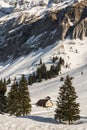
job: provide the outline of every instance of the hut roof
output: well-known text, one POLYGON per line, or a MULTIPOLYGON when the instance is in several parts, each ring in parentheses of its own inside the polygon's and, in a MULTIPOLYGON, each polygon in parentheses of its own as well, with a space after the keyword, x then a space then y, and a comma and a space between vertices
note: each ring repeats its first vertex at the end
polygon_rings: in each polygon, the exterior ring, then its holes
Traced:
POLYGON ((51 97, 49 96, 47 96, 46 99, 51 99, 51 97))

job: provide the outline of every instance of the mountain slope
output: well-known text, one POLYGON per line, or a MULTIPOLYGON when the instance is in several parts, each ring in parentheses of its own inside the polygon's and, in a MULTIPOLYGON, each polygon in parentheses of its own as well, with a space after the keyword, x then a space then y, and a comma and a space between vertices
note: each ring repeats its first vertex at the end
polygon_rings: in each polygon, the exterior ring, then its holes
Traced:
POLYGON ((42 60, 42 62, 46 64, 47 68, 49 69, 52 64, 53 64, 52 61, 52 57, 58 56, 59 57, 61 56, 65 61, 65 67, 67 63, 69 66, 69 68, 67 69, 63 67, 63 69, 62 67, 63 72, 68 71, 71 69, 73 69, 81 67, 87 64, 86 60, 87 58, 87 54, 86 56, 87 50, 87 41, 86 41, 87 39, 85 39, 82 41, 78 39, 76 40, 68 40, 56 42, 55 44, 43 49, 39 49, 38 51, 34 52, 33 52, 30 54, 26 56, 22 56, 19 58, 13 61, 10 59, 6 62, 3 64, 2 62, 0 65, 0 77, 2 78, 6 78, 10 77, 14 79, 15 75, 16 76, 20 77, 22 74, 30 75, 28 74, 35 72, 37 68, 41 58, 42 60))
POLYGON ((44 48, 55 43, 56 41, 61 40, 62 40, 68 37, 73 38, 71 39, 78 38, 83 39, 86 35, 87 37, 87 30, 86 26, 87 22, 86 16, 87 18, 87 10, 86 1, 82 2, 78 2, 72 3, 75 1, 73 1, 67 0, 69 1, 60 2, 57 4, 51 4, 53 5, 49 7, 45 5, 46 6, 36 6, 32 8, 28 11, 27 9, 23 10, 19 10, 15 8, 13 13, 11 13, 11 14, 1 18, 0 21, 0 61, 5 61, 9 59, 10 58, 15 59, 23 55, 26 55, 32 52, 33 51, 37 50, 41 47, 42 48, 44 48))

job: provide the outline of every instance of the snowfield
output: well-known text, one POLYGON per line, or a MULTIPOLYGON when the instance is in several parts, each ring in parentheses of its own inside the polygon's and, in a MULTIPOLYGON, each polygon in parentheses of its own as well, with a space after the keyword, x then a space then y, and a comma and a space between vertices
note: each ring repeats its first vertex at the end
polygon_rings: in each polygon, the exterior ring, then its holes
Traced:
MULTIPOLYGON (((0 63, 0 78, 4 79, 4 78, 8 79, 10 77, 13 84, 13 81, 16 76, 18 81, 23 73, 24 75, 25 73, 26 78, 31 74, 36 71, 37 67, 39 66, 40 59, 42 59, 42 62, 45 63, 48 70, 53 63, 52 62, 52 58, 56 56, 60 57, 61 56, 65 61, 65 65, 63 68, 62 66, 61 74, 55 78, 46 81, 44 80, 40 83, 36 83, 29 87, 31 99, 32 109, 31 115, 24 117, 20 117, 10 116, 7 114, 1 115, 0 113, 0 130, 87 130, 87 79, 87 38, 86 38, 82 41, 78 39, 74 40, 57 41, 55 44, 43 49, 40 48, 37 52, 33 52, 29 55, 25 56, 23 56, 13 61, 10 59, 5 63, 0 63), (78 101, 80 104, 80 114, 81 118, 80 120, 75 122, 74 125, 58 124, 59 123, 54 120, 54 112, 56 105, 56 99, 58 95, 58 92, 59 88, 63 82, 60 82, 60 77, 64 77, 68 74, 73 77, 73 85, 75 86, 78 97, 77 103, 78 101), (43 108, 35 106, 35 104, 39 99, 47 97, 48 96, 50 96, 54 104, 52 108, 43 108), (65 67, 68 65, 68 68, 65 67), (83 74, 80 73, 83 72, 83 74)), ((47 7, 49 0, 44 0, 45 5, 40 7, 38 1, 36 0, 26 0, 30 2, 31 2, 27 9, 25 11, 22 6, 21 8, 19 5, 15 8, 21 10, 21 11, 11 12, 8 16, 7 14, 3 14, 3 12, 0 12, 0 20, 1 24, 13 18, 16 18, 23 13, 28 13, 31 15, 28 17, 34 16, 39 18, 43 17, 47 10, 48 11, 54 11, 58 9, 58 10, 66 7, 72 4, 75 0, 68 0, 54 4, 50 3, 47 7), (38 5, 38 6, 32 7, 34 5, 38 5)), ((5 8, 8 13, 9 9, 14 6, 12 6, 2 0, 0 0, 0 9, 5 8)), ((33 41, 33 40, 32 36, 29 40, 33 41)), ((70 23, 71 27, 74 23, 70 23)), ((10 86, 9 85, 8 88, 8 92, 10 88, 10 86)), ((28 40, 26 44, 30 43, 29 42, 28 40)), ((23 5, 24 7, 27 5, 23 5)), ((40 3, 41 0, 39 0, 40 3)), ((79 0, 80 3, 81 0, 79 0)), ((10 30, 13 31, 15 30, 10 30)))
MULTIPOLYGON (((28 75, 34 72, 37 68, 41 57, 43 64, 44 62, 49 70, 51 63, 52 65, 52 57, 54 56, 63 57, 65 61, 65 65, 68 64, 69 66, 67 69, 65 66, 63 67, 60 75, 55 78, 45 81, 44 79, 44 81, 40 83, 36 83, 29 87, 31 99, 32 109, 31 115, 25 117, 21 117, 9 116, 8 114, 0 115, 0 130, 49 130, 87 130, 87 102, 86 104, 87 98, 87 38, 86 38, 82 41, 77 39, 77 40, 68 40, 56 42, 55 44, 44 49, 40 49, 36 52, 34 52, 26 57, 22 57, 12 62, 13 61, 7 61, 9 62, 3 64, 2 62, 0 65, 0 78, 6 78, 11 77, 12 82, 16 76, 18 80, 20 78, 22 74, 25 74, 27 78, 29 76, 28 75), (78 97, 77 103, 78 101, 80 104, 80 114, 81 118, 80 120, 75 122, 74 125, 58 124, 54 119, 54 112, 56 104, 56 99, 58 95, 58 93, 59 87, 64 83, 60 81, 60 77, 64 77, 68 74, 73 77, 74 77, 73 81, 73 85, 75 86, 78 97), (47 97, 48 96, 50 96, 54 104, 52 108, 43 108, 35 106, 35 104, 39 99, 47 97), (83 74, 80 73, 83 72, 83 74)), ((8 92, 10 88, 11 87, 8 87, 8 92)))

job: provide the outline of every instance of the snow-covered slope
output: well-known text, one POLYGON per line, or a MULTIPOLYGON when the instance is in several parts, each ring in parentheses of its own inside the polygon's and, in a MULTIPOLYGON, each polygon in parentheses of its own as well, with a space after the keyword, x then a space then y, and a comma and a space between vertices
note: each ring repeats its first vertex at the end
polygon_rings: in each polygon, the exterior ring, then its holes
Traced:
POLYGON ((2 0, 0 2, 0 8, 3 7, 3 8, 6 7, 6 8, 11 7, 10 5, 2 0))
POLYGON ((17 118, 17 117, 6 115, 0 115, 0 130, 44 130, 42 129, 49 130, 87 130, 87 105, 86 103, 87 97, 87 56, 87 38, 83 40, 85 41, 77 40, 67 40, 57 43, 53 46, 51 46, 45 49, 46 50, 39 49, 38 52, 32 54, 26 57, 22 57, 19 59, 18 59, 12 63, 9 60, 8 63, 0 65, 0 76, 4 78, 5 77, 9 77, 10 75, 12 80, 16 75, 18 79, 21 75, 21 74, 25 74, 26 76, 34 71, 36 71, 35 70, 37 66, 35 65, 38 64, 40 59, 41 58, 48 68, 49 70, 49 66, 53 63, 51 61, 51 57, 56 56, 54 55, 61 56, 65 59, 65 65, 67 61, 67 63, 70 64, 70 67, 66 69, 64 66, 62 69, 62 74, 57 77, 53 79, 41 82, 42 83, 36 83, 31 86, 29 86, 32 106, 32 111, 30 116, 17 118), (73 82, 74 86, 75 86, 78 97, 78 100, 77 100, 80 104, 80 110, 81 110, 80 114, 81 118, 80 121, 78 121, 73 125, 70 126, 62 124, 57 124, 57 123, 54 119, 54 115, 55 104, 58 93, 59 88, 62 83, 63 85, 63 82, 60 82, 60 76, 64 77, 68 74, 73 77, 74 77, 73 82), (54 106, 51 108, 44 108, 36 107, 35 104, 40 98, 44 98, 48 96, 50 96, 54 104, 54 106), (83 75, 82 76, 81 71, 83 71, 83 75))
MULTIPOLYGON (((40 10, 40 7, 43 13, 43 7, 45 7, 45 12, 47 9, 48 8, 55 8, 53 9, 60 7, 58 8, 63 8, 68 6, 75 2, 77 2, 74 0, 42 0, 44 1, 40 0, 0 0, 0 11, 1 9, 0 13, 0 17, 5 16, 3 15, 2 14, 2 8, 3 10, 4 8, 3 13, 4 11, 8 13, 8 12, 12 13, 12 8, 14 8, 14 11, 23 10, 28 10, 34 8, 35 11, 35 8, 39 8, 40 10)), ((81 0, 79 1, 80 0, 76 0, 79 2, 81 2, 81 0)))
POLYGON ((44 49, 39 49, 38 51, 34 52, 33 52, 30 54, 26 56, 23 56, 13 61, 10 59, 11 60, 4 63, 5 64, 1 63, 0 66, 0 78, 7 78, 9 77, 14 78, 16 76, 20 77, 20 75, 24 74, 28 75, 36 70, 38 66, 36 65, 39 64, 40 59, 42 59, 42 62, 45 63, 48 69, 50 68, 50 65, 52 65, 52 57, 58 56, 59 57, 61 56, 65 61, 65 67, 67 63, 68 65, 68 69, 67 69, 63 67, 62 70, 63 72, 73 69, 81 67, 87 64, 86 59, 87 61, 87 54, 86 56, 87 50, 87 39, 86 37, 83 41, 78 39, 76 40, 68 40, 56 42, 55 44, 44 49))
MULTIPOLYGON (((31 7, 35 7, 35 6, 50 6, 54 4, 58 4, 58 3, 67 2, 68 5, 68 2, 71 2, 71 0, 38 0, 38 1, 37 0, 13 0, 13 1, 12 0, 1 0, 2 1, 2 4, 0 4, 4 6, 5 2, 7 6, 7 4, 16 6, 21 7, 22 6, 22 7, 25 6, 24 8, 31 8, 31 7), (16 5, 15 5, 16 4, 16 5)), ((72 0, 72 2, 74 2, 74 0, 72 0)), ((77 0, 78 2, 79 0, 77 0)), ((80 0, 81 1, 81 0, 80 0)))

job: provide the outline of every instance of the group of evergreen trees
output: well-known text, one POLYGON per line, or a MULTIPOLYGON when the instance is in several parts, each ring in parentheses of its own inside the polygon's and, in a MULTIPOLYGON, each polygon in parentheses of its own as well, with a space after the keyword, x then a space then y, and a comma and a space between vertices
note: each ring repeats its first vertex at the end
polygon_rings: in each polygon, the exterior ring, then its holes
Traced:
MULTIPOLYGON (((10 91, 8 92, 7 97, 5 96, 6 90, 6 83, 1 80, 0 81, 0 112, 7 112, 11 115, 22 116, 28 115, 31 111, 32 106, 31 106, 30 102, 31 102, 30 98, 30 94, 28 88, 28 84, 26 79, 24 75, 23 74, 19 82, 14 82, 11 87, 10 91)), ((77 96, 75 90, 74 86, 72 84, 72 79, 68 74, 65 79, 64 83, 60 88, 59 92, 59 96, 57 98, 57 102, 56 107, 55 114, 54 116, 56 120, 59 120, 59 122, 68 122, 69 125, 73 123, 73 121, 80 119, 79 112, 80 112, 79 107, 79 103, 76 103, 77 96)), ((44 77, 45 75, 42 70, 42 76, 44 77)), ((45 70, 46 73, 46 68, 43 67, 45 70)), ((42 66, 44 66, 43 63, 42 66)))
POLYGON ((50 66, 50 70, 47 70, 45 63, 42 63, 42 61, 40 58, 40 67, 37 68, 36 73, 33 73, 33 74, 29 76, 28 81, 29 85, 31 85, 36 82, 41 82, 44 78, 45 80, 50 79, 56 76, 57 74, 58 76, 60 71, 61 73, 61 66, 65 65, 64 64, 64 61, 60 56, 59 61, 57 64, 54 64, 50 66))
POLYGON ((9 114, 10 112, 11 116, 13 114, 17 116, 22 116, 23 115, 24 116, 30 113, 31 111, 30 96, 28 88, 28 84, 26 79, 24 75, 22 75, 22 76, 19 83, 17 83, 17 82, 13 84, 9 93, 8 92, 7 103, 7 110, 9 114))
POLYGON ((6 88, 6 84, 4 82, 0 81, 0 112, 7 112, 11 115, 21 116, 24 115, 22 116, 29 114, 31 111, 31 106, 30 101, 31 103, 30 96, 28 88, 28 84, 26 79, 24 75, 23 74, 19 82, 14 82, 11 87, 10 91, 8 93, 7 97, 5 96, 6 88))

